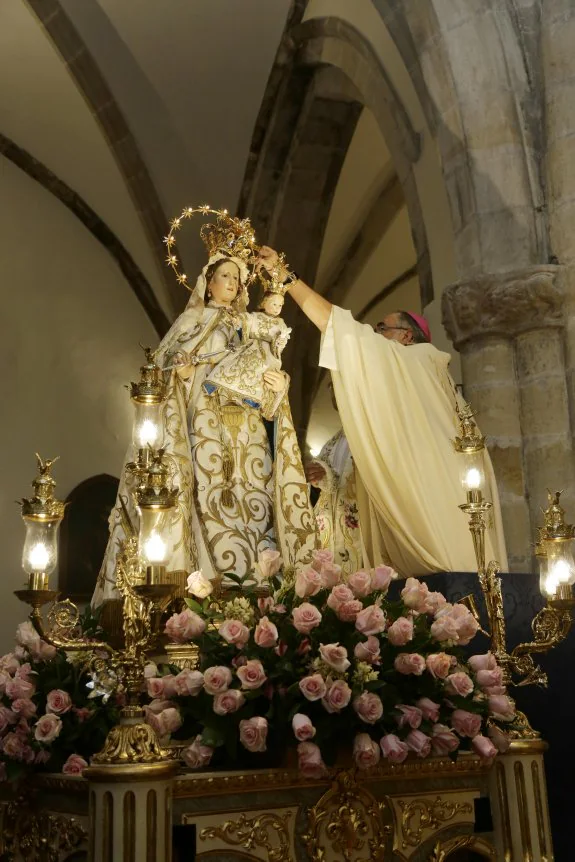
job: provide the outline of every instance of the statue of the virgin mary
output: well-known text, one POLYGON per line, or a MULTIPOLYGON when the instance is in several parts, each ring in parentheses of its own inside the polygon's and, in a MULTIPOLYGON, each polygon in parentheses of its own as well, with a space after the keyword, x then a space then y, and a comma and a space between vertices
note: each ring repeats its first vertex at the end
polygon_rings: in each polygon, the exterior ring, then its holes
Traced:
MULTIPOLYGON (((265 397, 261 403, 246 397, 242 399, 209 382, 210 373, 257 330, 247 309, 248 264, 252 254, 253 232, 247 220, 232 219, 222 212, 215 224, 202 226, 201 234, 210 257, 199 275, 187 306, 154 352, 155 363, 164 369, 168 392, 164 408, 164 446, 173 484, 181 489, 167 537, 171 548, 167 568, 184 574, 201 568, 204 576, 221 582, 227 572, 242 576, 254 572, 259 555, 267 549, 278 549, 285 567, 295 567, 308 561, 316 545, 315 523, 288 400, 289 377, 283 371, 264 372, 265 397)), ((131 492, 129 471, 124 471, 116 506, 110 517, 110 538, 94 596, 93 605, 115 596, 115 561, 126 523, 121 500, 134 523, 138 523, 131 492)), ((135 453, 131 448, 126 459, 133 462, 135 453)))

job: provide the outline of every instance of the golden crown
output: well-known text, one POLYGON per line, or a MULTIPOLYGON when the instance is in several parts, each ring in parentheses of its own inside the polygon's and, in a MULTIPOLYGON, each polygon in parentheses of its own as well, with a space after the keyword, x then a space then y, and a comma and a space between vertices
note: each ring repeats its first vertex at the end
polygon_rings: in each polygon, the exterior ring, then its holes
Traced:
POLYGON ((257 250, 254 231, 248 218, 241 219, 230 216, 227 210, 219 210, 213 209, 208 205, 203 205, 199 207, 185 207, 180 216, 171 221, 169 234, 164 238, 168 253, 166 262, 175 271, 178 282, 191 289, 188 283, 186 274, 181 272, 178 267, 179 262, 174 250, 176 239, 175 234, 181 227, 184 221, 196 214, 206 215, 210 214, 216 216, 214 223, 205 223, 200 230, 200 236, 206 247, 210 258, 219 252, 230 257, 236 257, 248 264, 255 261, 257 250))

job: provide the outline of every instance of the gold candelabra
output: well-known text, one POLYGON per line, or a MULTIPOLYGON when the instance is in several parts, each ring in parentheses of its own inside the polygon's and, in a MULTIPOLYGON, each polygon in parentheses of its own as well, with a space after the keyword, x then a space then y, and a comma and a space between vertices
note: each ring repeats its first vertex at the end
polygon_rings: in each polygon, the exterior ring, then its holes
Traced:
MULTIPOLYGON (((533 656, 547 652, 566 638, 572 626, 575 603, 572 586, 575 581, 575 565, 570 549, 575 533, 575 528, 564 520, 565 513, 559 502, 561 492, 549 493, 548 507, 544 512, 544 525, 538 529, 538 540, 535 549, 541 567, 541 589, 547 603, 535 616, 532 622, 533 640, 508 649, 500 567, 497 561, 486 562, 486 547, 485 540, 492 503, 484 498, 485 472, 484 466, 485 440, 479 432, 470 407, 458 410, 460 424, 459 433, 453 442, 456 451, 461 454, 461 477, 467 501, 459 506, 467 514, 475 552, 479 582, 484 601, 488 623, 488 630, 480 629, 490 638, 490 648, 503 670, 505 685, 523 686, 532 684, 547 685, 547 675, 536 663, 533 656)), ((523 714, 519 712, 512 731, 515 735, 524 737, 536 735, 523 714)), ((479 622, 479 615, 472 595, 463 599, 479 622)))
POLYGON ((33 481, 34 497, 22 500, 22 516, 26 526, 23 565, 29 576, 27 588, 16 591, 17 597, 32 608, 30 619, 39 635, 56 648, 84 653, 92 676, 91 685, 95 693, 105 695, 115 692, 124 698, 119 724, 110 730, 102 751, 92 757, 95 764, 115 765, 163 763, 171 758, 170 752, 162 748, 155 732, 145 721, 140 701, 145 664, 157 641, 160 620, 176 589, 176 584, 165 583, 166 568, 164 563, 167 546, 162 537, 169 513, 175 504, 179 491, 168 486, 168 473, 163 450, 152 448, 160 439, 161 410, 165 395, 160 369, 153 363, 151 352, 146 350, 147 364, 142 368, 139 384, 132 384, 131 396, 136 408, 134 444, 139 456, 137 463, 126 468, 136 478, 134 501, 140 517, 139 532, 135 531, 123 500, 123 520, 126 539, 119 549, 115 569, 116 586, 122 601, 123 644, 116 649, 105 640, 86 640, 78 630, 79 610, 69 599, 57 601, 57 591, 49 589, 48 575, 55 568, 57 556, 57 530, 64 514, 64 504, 54 497, 55 482, 50 472, 54 461, 44 461, 38 456, 39 476, 33 481), (43 607, 51 603, 46 625, 42 611, 43 607), (146 438, 148 446, 141 445, 146 438))

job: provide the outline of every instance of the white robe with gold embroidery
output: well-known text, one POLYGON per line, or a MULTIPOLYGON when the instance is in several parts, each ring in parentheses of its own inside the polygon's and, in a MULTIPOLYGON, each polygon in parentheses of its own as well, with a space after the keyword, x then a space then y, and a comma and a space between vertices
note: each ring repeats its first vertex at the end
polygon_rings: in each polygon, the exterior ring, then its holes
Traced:
POLYGON ((359 516, 357 502, 355 468, 349 447, 342 428, 324 446, 314 462, 321 464, 327 474, 318 484, 321 493, 314 507, 321 547, 331 551, 335 562, 342 567, 344 574, 349 575, 361 569, 363 562, 359 516))
MULTIPOLYGON (((454 451, 452 441, 458 431, 456 408, 458 396, 448 370, 449 356, 428 343, 405 346, 375 333, 371 326, 355 322, 350 312, 334 306, 322 343, 320 365, 331 370, 338 410, 356 467, 358 504, 367 564, 388 563, 404 576, 444 571, 475 571, 476 563, 467 517, 458 507, 465 499, 460 480, 460 455, 454 451)), ((487 499, 493 502, 492 523, 486 540, 487 559, 497 559, 503 570, 508 569, 497 490, 490 460, 486 452, 487 499)))

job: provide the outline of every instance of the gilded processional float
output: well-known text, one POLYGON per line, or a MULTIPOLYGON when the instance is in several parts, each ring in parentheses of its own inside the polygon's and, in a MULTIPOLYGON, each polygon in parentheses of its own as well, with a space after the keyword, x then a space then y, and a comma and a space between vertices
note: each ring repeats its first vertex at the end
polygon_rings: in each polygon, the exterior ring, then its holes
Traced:
POLYGON ((287 394, 289 379, 281 369, 281 355, 290 332, 279 316, 285 289, 274 273, 261 275, 264 295, 257 312, 247 312, 247 288, 255 279, 256 244, 249 222, 206 207, 186 208, 166 236, 168 262, 187 287, 175 253, 175 233, 194 214, 217 217, 201 231, 210 255, 185 310, 156 351, 147 350, 139 381, 130 388, 135 410, 133 437, 110 526, 110 538, 92 607, 83 612, 49 586, 56 565, 58 528, 66 508, 55 496, 54 461, 39 459, 32 497, 21 502, 26 531, 22 561, 29 582, 15 594, 31 608, 29 620, 18 627, 15 649, 0 659, 0 774, 3 779, 1 859, 166 862, 171 859, 332 860, 548 860, 553 859, 543 764, 545 744, 508 692, 515 685, 547 684, 534 658, 565 640, 572 623, 575 564, 570 551, 575 529, 565 521, 559 493, 550 494, 536 544, 544 606, 533 618, 531 642, 508 645, 499 564, 484 557, 491 502, 484 497, 483 439, 468 408, 460 409, 453 443, 461 461, 462 501, 475 551, 482 608, 472 594, 454 603, 416 578, 401 579, 385 564, 344 576, 328 551, 319 546, 287 394))

